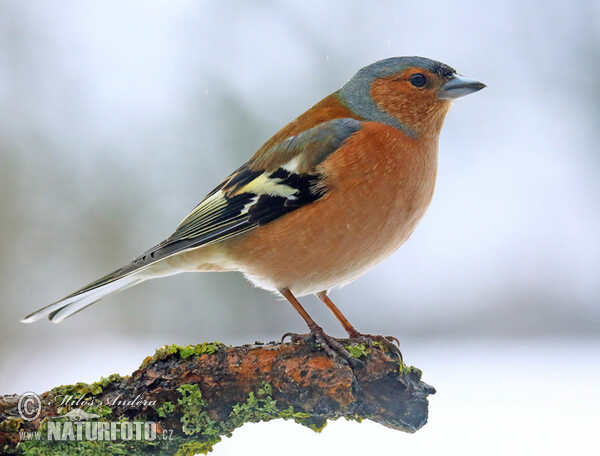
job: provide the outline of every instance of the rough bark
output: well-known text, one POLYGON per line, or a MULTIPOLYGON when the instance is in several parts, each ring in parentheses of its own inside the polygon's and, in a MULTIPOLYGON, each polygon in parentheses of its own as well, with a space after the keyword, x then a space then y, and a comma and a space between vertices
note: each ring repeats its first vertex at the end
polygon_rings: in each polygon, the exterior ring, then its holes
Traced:
POLYGON ((221 344, 203 344, 185 347, 167 346, 160 349, 129 377, 112 375, 93 384, 79 384, 58 387, 41 395, 41 414, 30 422, 19 415, 18 396, 0 396, 0 454, 191 454, 208 452, 221 438, 246 422, 266 421, 277 418, 292 419, 319 432, 329 419, 345 418, 357 420, 368 419, 400 431, 415 432, 427 422, 428 396, 436 391, 421 380, 419 369, 405 366, 394 354, 375 347, 353 344, 348 340, 344 342, 363 365, 351 367, 330 358, 310 344, 273 343, 228 347, 221 344), (116 434, 108 434, 102 422, 111 422, 116 434), (69 429, 81 429, 82 436, 70 434, 69 429), (132 440, 126 440, 132 429, 136 429, 132 440), (103 426, 94 435, 94 426, 103 426))

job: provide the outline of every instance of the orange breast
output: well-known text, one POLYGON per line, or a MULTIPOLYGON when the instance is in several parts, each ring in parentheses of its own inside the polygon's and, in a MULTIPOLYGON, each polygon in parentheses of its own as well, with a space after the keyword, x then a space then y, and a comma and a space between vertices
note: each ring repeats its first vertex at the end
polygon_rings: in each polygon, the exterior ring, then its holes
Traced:
POLYGON ((327 192, 320 200, 250 232, 223 242, 222 250, 255 284, 268 289, 288 288, 298 296, 317 292, 348 283, 366 272, 401 246, 408 238, 427 209, 433 194, 437 164, 437 141, 421 142, 412 140, 396 129, 368 121, 363 129, 349 139, 345 145, 333 154, 322 164, 327 192))

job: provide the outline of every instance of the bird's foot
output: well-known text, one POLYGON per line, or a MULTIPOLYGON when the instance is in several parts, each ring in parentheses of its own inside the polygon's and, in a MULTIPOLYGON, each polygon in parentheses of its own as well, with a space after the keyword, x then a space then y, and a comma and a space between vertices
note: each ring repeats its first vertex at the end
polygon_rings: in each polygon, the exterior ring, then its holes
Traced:
POLYGON ((378 344, 382 344, 383 351, 387 351, 397 356, 400 361, 403 362, 402 354, 399 348, 399 342, 397 338, 393 336, 387 336, 367 334, 356 332, 352 334, 351 333, 350 338, 359 342, 367 345, 370 347, 376 346, 378 344))
POLYGON ((293 344, 298 342, 316 344, 331 358, 339 361, 352 367, 359 367, 364 366, 363 362, 350 354, 342 344, 332 337, 325 333, 320 326, 315 325, 315 327, 310 327, 310 333, 306 334, 291 333, 286 333, 282 338, 282 342, 289 336, 293 344))

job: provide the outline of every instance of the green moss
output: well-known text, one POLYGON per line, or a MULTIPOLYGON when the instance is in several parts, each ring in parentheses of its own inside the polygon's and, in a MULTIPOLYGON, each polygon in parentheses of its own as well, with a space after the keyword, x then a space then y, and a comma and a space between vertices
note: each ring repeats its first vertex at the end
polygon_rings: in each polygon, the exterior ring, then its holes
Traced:
POLYGON ((255 392, 250 392, 246 401, 234 405, 227 420, 218 422, 211 418, 205 410, 206 404, 199 387, 195 384, 182 385, 178 390, 182 396, 177 402, 181 408, 181 420, 183 432, 188 435, 200 437, 200 441, 190 442, 181 448, 177 454, 205 453, 211 450, 214 444, 218 443, 223 435, 230 436, 233 431, 247 422, 269 421, 275 419, 290 419, 312 429, 316 432, 320 432, 326 425, 327 421, 320 417, 314 417, 307 413, 294 410, 292 406, 282 410, 277 407, 277 401, 272 398, 272 388, 270 384, 265 383, 255 392))
POLYGON ((79 382, 73 385, 65 385, 53 388, 50 393, 55 396, 83 396, 88 395, 95 396, 101 394, 104 389, 112 383, 124 381, 129 377, 124 377, 118 374, 112 374, 107 377, 103 377, 98 381, 90 384, 79 382))
POLYGON ((54 388, 49 392, 53 395, 58 396, 67 396, 71 395, 73 396, 78 395, 76 396, 82 395, 89 394, 90 390, 90 385, 82 382, 80 382, 73 385, 64 385, 54 388))
POLYGON ((182 415, 181 420, 183 432, 188 435, 199 434, 209 437, 217 436, 219 435, 217 423, 203 410, 206 405, 206 401, 202 398, 202 394, 197 384, 187 384, 181 386, 178 390, 182 396, 178 401, 182 408, 182 415))
MULTIPOLYGON (((60 441, 62 442, 41 440, 37 441, 29 441, 21 443, 19 448, 24 456, 48 456, 52 455, 69 456, 103 456, 112 455, 145 456, 152 454, 168 455, 177 454, 196 454, 191 452, 185 453, 178 452, 183 448, 189 448, 196 442, 190 442, 186 439, 182 437, 173 437, 173 440, 157 440, 153 442, 143 441, 145 440, 124 442, 118 441, 113 442, 107 441, 60 441)), ((211 449, 202 444, 198 444, 194 450, 197 448, 198 452, 206 454, 211 449)))
POLYGON ((157 414, 161 417, 165 418, 166 416, 170 414, 174 411, 175 407, 172 403, 173 402, 167 401, 169 402, 165 402, 158 407, 156 409, 157 414))
POLYGON ((204 442, 191 441, 189 437, 174 435, 167 439, 158 438, 153 441, 140 440, 124 441, 51 441, 43 440, 22 442, 18 448, 26 456, 94 456, 125 455, 129 456, 168 455, 190 456, 198 453, 205 454, 212 450, 212 445, 204 442))
POLYGON ((423 372, 419 368, 414 366, 410 366, 402 361, 398 362, 399 366, 398 373, 400 377, 410 376, 415 378, 413 379, 420 382, 422 375, 423 377, 423 372))
POLYGON ((171 345, 166 345, 156 350, 154 356, 145 358, 141 365, 140 369, 146 368, 156 362, 156 361, 164 359, 172 355, 178 355, 180 358, 185 359, 191 356, 200 356, 206 354, 212 354, 225 347, 225 345, 218 342, 212 343, 205 343, 193 345, 188 345, 183 347, 175 344, 171 345))
POLYGON ((366 418, 362 417, 361 417, 357 415, 345 415, 344 418, 348 421, 354 421, 360 423, 366 418))
POLYGON ((276 400, 272 399, 272 389, 271 385, 264 382, 262 386, 255 394, 250 391, 247 401, 243 403, 239 403, 234 406, 230 415, 230 424, 231 431, 247 422, 269 421, 275 419, 293 420, 298 423, 310 428, 316 432, 320 432, 327 424, 326 420, 319 417, 313 417, 307 413, 294 410, 292 406, 285 409, 278 409, 276 400))
POLYGON ((90 385, 90 390, 91 394, 96 395, 100 394, 103 390, 112 383, 122 382, 129 377, 124 377, 118 374, 112 374, 107 377, 101 377, 100 381, 95 382, 90 385))
POLYGON ((401 376, 405 376, 410 375, 415 376, 416 380, 421 380, 422 376, 422 371, 419 369, 413 366, 409 366, 402 361, 399 361, 399 375, 401 376))
POLYGON ((357 358, 364 356, 366 357, 367 355, 371 353, 371 349, 369 348, 364 344, 356 344, 352 343, 354 344, 347 345, 344 347, 348 350, 349 354, 357 358))
POLYGON ((272 389, 269 384, 265 384, 257 391, 256 395, 252 392, 249 393, 248 400, 244 403, 239 403, 234 406, 230 415, 231 423, 234 427, 240 426, 246 422, 251 422, 266 421, 278 417, 279 410, 276 407, 276 401, 271 397, 272 389))
POLYGON ((213 343, 214 344, 206 343, 199 344, 193 345, 189 345, 185 347, 180 347, 179 352, 181 358, 185 359, 191 356, 200 356, 204 354, 213 354, 221 348, 225 346, 217 342, 213 343))
POLYGON ((0 422, 0 432, 14 433, 18 432, 24 419, 18 418, 7 417, 3 422, 0 422))
POLYGON ((180 446, 175 456, 193 456, 197 454, 206 454, 212 450, 212 445, 205 442, 203 443, 194 441, 192 442, 187 442, 180 446))
POLYGON ((376 341, 372 341, 372 346, 378 348, 383 351, 385 351, 385 347, 383 343, 379 341, 375 340, 376 341))
POLYGON ((103 441, 52 441, 41 440, 37 441, 32 441, 22 442, 19 447, 25 456, 42 456, 57 455, 66 456, 70 455, 85 456, 127 455, 138 456, 147 454, 144 450, 145 445, 138 446, 134 443, 127 443, 103 441))
POLYGON ((99 404, 95 406, 88 407, 85 411, 89 413, 94 413, 100 416, 101 417, 97 419, 99 420, 108 420, 112 415, 112 410, 111 408, 107 406, 102 404, 99 404))
POLYGON ((221 440, 221 435, 229 433, 225 430, 224 423, 219 423, 212 419, 204 410, 206 403, 197 384, 186 384, 177 389, 182 395, 178 402, 182 409, 182 415, 180 419, 183 432, 188 435, 200 434, 203 441, 199 443, 205 446, 206 452, 211 450, 213 445, 217 443, 221 440))

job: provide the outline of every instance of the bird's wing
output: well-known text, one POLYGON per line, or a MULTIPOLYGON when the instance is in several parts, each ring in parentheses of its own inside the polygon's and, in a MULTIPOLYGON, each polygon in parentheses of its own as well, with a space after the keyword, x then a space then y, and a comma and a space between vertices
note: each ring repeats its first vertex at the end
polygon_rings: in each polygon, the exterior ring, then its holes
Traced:
POLYGON ((320 198, 327 192, 320 184, 323 178, 317 169, 318 165, 338 149, 354 133, 361 129, 361 122, 351 118, 343 118, 329 121, 293 136, 272 147, 259 157, 255 157, 237 170, 210 193, 185 217, 171 236, 135 259, 130 263, 73 294, 73 296, 99 287, 182 251, 212 244, 243 233, 265 224, 320 198))
POLYGON ((322 176, 316 168, 353 134, 361 129, 361 122, 351 118, 343 118, 326 122, 287 139, 267 150, 259 157, 255 157, 233 173, 197 205, 183 220, 172 235, 163 242, 136 259, 143 261, 160 259, 182 250, 211 244, 245 232, 274 220, 322 197, 326 190, 321 184, 322 176))

